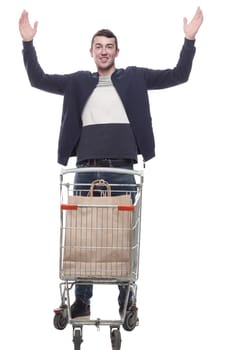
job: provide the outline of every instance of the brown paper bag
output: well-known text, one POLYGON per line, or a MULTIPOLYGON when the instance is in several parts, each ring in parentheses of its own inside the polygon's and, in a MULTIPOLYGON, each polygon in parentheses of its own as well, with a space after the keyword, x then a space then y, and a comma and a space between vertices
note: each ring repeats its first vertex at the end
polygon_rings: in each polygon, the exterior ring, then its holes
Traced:
POLYGON ((126 209, 133 209, 131 195, 111 196, 111 191, 106 183, 107 189, 107 195, 98 197, 93 196, 93 186, 97 185, 95 182, 91 186, 89 196, 70 196, 68 199, 68 204, 74 204, 75 210, 66 210, 65 216, 64 235, 63 263, 62 267, 63 277, 67 278, 86 277, 91 278, 126 277, 130 274, 131 250, 132 214, 132 210, 119 210, 118 206, 126 206, 126 209))

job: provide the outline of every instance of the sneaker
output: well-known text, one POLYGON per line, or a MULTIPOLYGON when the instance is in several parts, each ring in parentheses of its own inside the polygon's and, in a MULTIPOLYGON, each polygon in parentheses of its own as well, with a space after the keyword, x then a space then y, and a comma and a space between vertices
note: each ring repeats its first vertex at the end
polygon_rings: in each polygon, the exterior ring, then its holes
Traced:
POLYGON ((86 316, 90 316, 90 305, 84 303, 79 299, 80 300, 76 300, 71 306, 71 318, 82 317, 86 316))

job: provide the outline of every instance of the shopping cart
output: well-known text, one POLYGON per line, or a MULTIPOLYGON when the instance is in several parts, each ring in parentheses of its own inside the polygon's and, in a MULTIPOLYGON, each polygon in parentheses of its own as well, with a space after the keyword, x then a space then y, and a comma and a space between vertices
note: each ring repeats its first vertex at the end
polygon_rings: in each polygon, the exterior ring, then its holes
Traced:
POLYGON ((138 278, 139 268, 140 236, 143 176, 143 171, 113 168, 96 168, 87 168, 62 169, 60 179, 61 204, 60 209, 61 222, 60 231, 60 277, 61 281, 60 286, 61 303, 59 307, 54 310, 54 325, 56 329, 63 330, 68 324, 72 324, 74 349, 80 350, 83 339, 83 325, 94 325, 98 328, 103 325, 109 326, 112 349, 119 350, 121 346, 121 339, 120 326, 131 332, 138 324, 138 309, 136 305, 137 295, 137 287, 136 282, 138 278), (91 285, 98 284, 120 285, 126 290, 123 308, 119 314, 119 319, 111 319, 71 318, 71 300, 70 293, 75 284, 91 285), (90 183, 74 183, 75 173, 103 173, 101 172, 131 175, 135 178, 136 184, 109 184, 103 179, 90 183), (129 296, 132 297, 133 302, 128 309, 129 296), (97 191, 97 195, 93 195, 93 190, 97 191))

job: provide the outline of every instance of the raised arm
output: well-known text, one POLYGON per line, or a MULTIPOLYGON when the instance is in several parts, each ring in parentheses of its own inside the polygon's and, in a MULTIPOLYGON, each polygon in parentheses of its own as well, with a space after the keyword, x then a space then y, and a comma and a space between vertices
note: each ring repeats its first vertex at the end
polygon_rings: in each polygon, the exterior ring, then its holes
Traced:
POLYGON ((39 22, 35 21, 33 26, 31 25, 29 21, 28 12, 25 10, 24 10, 21 15, 20 19, 19 20, 19 30, 22 37, 23 41, 32 41, 37 31, 38 23, 39 22))
POLYGON ((147 70, 146 75, 147 85, 148 89, 162 89, 181 84, 187 81, 191 72, 193 59, 196 51, 195 44, 195 37, 203 21, 203 15, 202 10, 198 7, 191 21, 189 23, 186 17, 183 20, 183 28, 185 36, 184 44, 180 53, 180 56, 176 66, 172 69, 152 70, 147 70))
POLYGON ((19 30, 23 40, 23 55, 24 63, 28 76, 30 82, 33 87, 49 92, 63 95, 67 85, 69 81, 72 77, 72 74, 67 75, 61 74, 48 74, 44 72, 38 61, 36 52, 35 48, 33 44, 33 40, 36 34, 37 30, 38 22, 36 21, 33 26, 30 24, 29 19, 28 12, 24 10, 21 15, 19 21, 19 30))
POLYGON ((186 38, 190 40, 194 40, 197 33, 203 21, 203 15, 202 10, 198 7, 191 21, 189 23, 186 17, 184 17, 183 22, 183 27, 185 35, 186 38))

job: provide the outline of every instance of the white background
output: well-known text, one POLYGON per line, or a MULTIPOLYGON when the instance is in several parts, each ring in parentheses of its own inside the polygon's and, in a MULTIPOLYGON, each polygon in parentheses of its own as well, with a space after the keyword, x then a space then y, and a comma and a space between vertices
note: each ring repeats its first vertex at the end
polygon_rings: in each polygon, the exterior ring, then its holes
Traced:
MULTIPOLYGON (((28 9, 31 21, 38 20, 39 24, 35 44, 41 65, 47 73, 68 73, 81 69, 96 70, 88 51, 91 37, 99 28, 108 27, 117 34, 121 51, 116 63, 118 68, 133 65, 155 68, 171 68, 176 64, 183 41, 183 16, 191 18, 199 4, 203 10, 205 18, 196 41, 197 50, 189 82, 179 87, 150 93, 151 109, 156 140, 156 158, 147 163, 145 172, 140 269, 138 284, 138 300, 140 324, 132 333, 122 332, 122 349, 140 349, 148 343, 150 349, 164 350, 177 349, 182 350, 205 349, 233 350, 232 330, 233 326, 232 239, 233 179, 232 160, 233 140, 231 83, 232 79, 232 15, 230 9, 231 1, 187 1, 175 0, 113 1, 109 0, 63 1, 10 0, 1 2, 1 57, 1 126, 0 131, 1 173, 1 243, 0 266, 1 288, 0 349, 72 349, 72 330, 69 325, 63 332, 53 328, 53 309, 59 306, 58 250, 59 246, 59 182, 60 166, 56 163, 57 145, 62 103, 61 97, 41 92, 30 87, 23 64, 21 51, 22 45, 18 29, 18 20, 23 8, 28 9)), ((95 327, 86 327, 84 331, 84 342, 81 349, 110 349, 109 329, 104 327, 98 333, 95 327)), ((93 312, 112 309, 112 304, 116 303, 117 291, 108 292, 107 288, 101 292, 97 288, 93 301, 93 312)))

